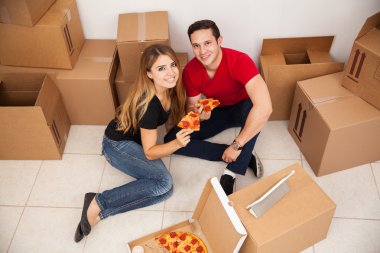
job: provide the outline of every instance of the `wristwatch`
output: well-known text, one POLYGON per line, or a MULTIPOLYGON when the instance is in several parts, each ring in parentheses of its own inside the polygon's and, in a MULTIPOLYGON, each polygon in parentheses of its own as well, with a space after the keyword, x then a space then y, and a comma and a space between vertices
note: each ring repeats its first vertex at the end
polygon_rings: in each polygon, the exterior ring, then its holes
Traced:
POLYGON ((232 144, 231 144, 234 150, 237 151, 242 150, 243 147, 242 147, 238 141, 234 140, 232 144))

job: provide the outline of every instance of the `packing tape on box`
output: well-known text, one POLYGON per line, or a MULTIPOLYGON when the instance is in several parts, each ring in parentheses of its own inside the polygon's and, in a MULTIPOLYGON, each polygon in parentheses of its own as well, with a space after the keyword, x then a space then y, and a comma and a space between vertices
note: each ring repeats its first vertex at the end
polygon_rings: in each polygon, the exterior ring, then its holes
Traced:
POLYGON ((146 17, 145 13, 138 13, 138 22, 137 39, 139 41, 145 41, 146 39, 146 17))
POLYGON ((72 18, 71 11, 69 8, 65 8, 64 10, 63 8, 61 12, 64 13, 65 16, 67 21, 70 22, 72 18))
POLYGON ((11 23, 11 19, 8 12, 6 7, 0 7, 0 22, 7 23, 11 23))
POLYGON ((113 58, 114 57, 83 57, 83 59, 84 59, 95 62, 104 62, 102 63, 106 62, 104 63, 112 62, 113 58))

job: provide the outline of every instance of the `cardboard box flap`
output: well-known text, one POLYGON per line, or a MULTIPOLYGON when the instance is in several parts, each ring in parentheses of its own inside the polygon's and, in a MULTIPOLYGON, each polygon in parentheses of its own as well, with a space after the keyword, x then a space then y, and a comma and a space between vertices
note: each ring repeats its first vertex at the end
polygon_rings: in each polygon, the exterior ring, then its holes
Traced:
POLYGON ((363 100, 359 97, 353 96, 352 98, 337 101, 331 104, 322 104, 315 106, 328 125, 332 129, 337 129, 360 124, 371 121, 380 119, 380 111, 363 100))
POLYGON ((335 100, 354 96, 353 94, 346 89, 341 86, 340 84, 343 77, 343 72, 339 72, 337 73, 331 74, 315 78, 305 80, 299 82, 300 87, 304 90, 308 97, 310 101, 314 104, 337 101, 335 100))
POLYGON ((247 233, 233 207, 229 203, 229 199, 225 194, 216 177, 214 177, 207 183, 196 208, 193 215, 193 219, 198 220, 203 233, 211 246, 213 252, 238 252, 244 241, 247 233), (223 240, 223 244, 219 243, 223 240))
POLYGON ((374 29, 373 29, 370 31, 364 36, 355 41, 364 47, 369 51, 376 55, 380 55, 380 29, 376 29, 378 28, 374 29))
POLYGON ((168 13, 165 11, 157 11, 153 12, 135 13, 130 13, 120 14, 118 24, 128 24, 127 28, 122 25, 118 26, 117 42, 131 42, 142 41, 161 40, 165 40, 169 39, 168 20, 168 13))
POLYGON ((58 102, 61 97, 59 89, 57 87, 53 81, 47 76, 46 75, 40 92, 37 98, 36 102, 36 106, 40 106, 41 107, 46 119, 47 124, 51 126, 53 119, 54 119, 58 102))
POLYGON ((368 18, 362 27, 355 40, 363 36, 367 33, 372 29, 376 27, 380 26, 380 12, 378 12, 378 13, 368 18))
POLYGON ((70 70, 64 70, 60 71, 57 75, 57 79, 86 79, 107 80, 109 77, 113 60, 114 62, 116 51, 116 42, 113 40, 86 40, 83 46, 77 62, 74 69, 70 70))
POLYGON ((306 52, 306 50, 312 50, 329 52, 334 38, 334 36, 323 36, 319 37, 311 37, 289 38, 284 38, 264 39, 262 46, 261 55, 277 54, 292 53, 297 53, 306 52))
POLYGON ((27 131, 27 129, 32 129, 35 127, 45 127, 47 126, 45 118, 41 108, 33 106, 5 106, 7 107, 0 106, 0 122, 4 122, 8 123, 4 126, 0 124, 0 128, 6 127, 12 129, 17 132, 17 128, 21 131, 27 131), (18 115, 23 115, 23 117, 18 117, 18 115))
POLYGON ((335 62, 329 53, 329 52, 320 51, 312 50, 307 50, 307 54, 310 61, 310 63, 324 63, 335 62))
MULTIPOLYGON (((302 225, 302 221, 308 221, 324 213, 335 209, 336 205, 306 173, 299 164, 294 164, 258 182, 230 195, 230 199, 233 201, 239 215, 250 235, 259 247, 267 242, 284 235, 298 225, 302 225), (289 192, 265 213, 260 218, 256 218, 245 208, 250 204, 260 197, 269 189, 294 169, 296 174, 289 178, 288 183, 290 188, 289 192), (309 197, 313 195, 314 201, 310 201, 309 197)), ((265 251, 269 253, 274 251, 265 251)))
POLYGON ((46 26, 44 25, 52 26, 52 25, 56 26, 60 26, 65 23, 71 21, 72 15, 71 11, 75 11, 72 6, 76 4, 75 1, 71 0, 58 0, 60 1, 56 1, 41 18, 36 25, 37 26, 46 26))

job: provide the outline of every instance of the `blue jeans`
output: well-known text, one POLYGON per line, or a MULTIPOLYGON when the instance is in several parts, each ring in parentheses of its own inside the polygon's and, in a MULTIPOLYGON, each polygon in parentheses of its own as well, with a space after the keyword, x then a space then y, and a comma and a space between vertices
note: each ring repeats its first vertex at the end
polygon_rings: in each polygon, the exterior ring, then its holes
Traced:
POLYGON ((142 146, 133 141, 113 141, 104 136, 103 140, 102 153, 110 164, 117 169, 126 174, 137 179, 124 185, 103 192, 96 195, 96 200, 101 210, 99 214, 99 218, 103 219, 109 216, 148 206, 162 201, 171 196, 173 192, 173 183, 172 178, 161 159, 153 160, 148 160, 144 154, 142 146))
MULTIPOLYGON (((177 154, 204 159, 212 161, 223 161, 222 156, 225 150, 230 145, 209 142, 204 140, 213 136, 229 128, 235 127, 239 127, 243 128, 249 113, 253 105, 250 99, 246 99, 234 105, 221 107, 216 107, 212 112, 210 120, 201 121, 200 126, 200 131, 194 132, 191 135, 191 140, 187 146, 180 149, 174 153, 177 154)), ((259 134, 258 134, 245 144, 240 154, 235 162, 229 163, 226 167, 230 170, 241 175, 245 175, 254 147, 256 140, 259 134)), ((165 136, 164 141, 168 142, 176 138, 176 134, 180 129, 179 127, 175 127, 165 136)))

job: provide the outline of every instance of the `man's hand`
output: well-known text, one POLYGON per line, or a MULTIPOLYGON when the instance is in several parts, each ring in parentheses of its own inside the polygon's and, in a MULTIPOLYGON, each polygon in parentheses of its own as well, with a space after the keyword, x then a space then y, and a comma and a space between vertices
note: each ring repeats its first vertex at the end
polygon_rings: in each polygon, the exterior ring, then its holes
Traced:
POLYGON ((222 156, 223 161, 227 162, 225 163, 230 163, 236 161, 241 152, 241 150, 235 151, 232 146, 229 146, 224 152, 222 156))
POLYGON ((201 121, 210 119, 211 115, 211 111, 207 112, 204 109, 202 104, 198 103, 197 102, 194 106, 194 111, 199 113, 200 122, 201 121))

